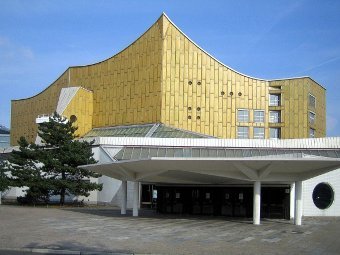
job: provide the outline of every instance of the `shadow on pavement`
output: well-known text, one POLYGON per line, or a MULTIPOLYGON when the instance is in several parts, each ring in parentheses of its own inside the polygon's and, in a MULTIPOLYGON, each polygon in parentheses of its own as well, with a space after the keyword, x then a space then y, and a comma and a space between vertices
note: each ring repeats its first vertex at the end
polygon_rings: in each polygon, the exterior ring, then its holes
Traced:
MULTIPOLYGON (((247 224, 253 224, 252 218, 240 218, 217 216, 207 216, 199 215, 201 216, 187 214, 183 215, 179 214, 160 214, 154 210, 148 209, 140 209, 138 218, 157 219, 183 219, 196 221, 201 220, 208 221, 212 220, 216 221, 217 220, 247 224)), ((61 210, 71 211, 79 213, 89 214, 98 216, 114 218, 136 218, 132 216, 132 210, 128 210, 126 215, 120 215, 120 209, 114 208, 87 208, 81 207, 83 208, 66 208, 61 210)), ((268 222, 282 224, 292 224, 292 222, 288 220, 282 219, 267 219, 261 218, 262 223, 268 222)))

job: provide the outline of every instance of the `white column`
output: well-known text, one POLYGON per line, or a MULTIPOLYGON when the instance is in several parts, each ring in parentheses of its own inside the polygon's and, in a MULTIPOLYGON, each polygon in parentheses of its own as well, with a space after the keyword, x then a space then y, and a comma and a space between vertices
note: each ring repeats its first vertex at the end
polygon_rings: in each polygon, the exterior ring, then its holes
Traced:
POLYGON ((121 214, 124 215, 126 214, 127 202, 127 182, 128 181, 124 180, 123 179, 121 187, 122 191, 121 206, 121 214))
POLYGON ((256 181, 254 182, 253 206, 253 223, 254 225, 258 225, 260 224, 260 220, 261 202, 261 183, 260 181, 256 181))
POLYGON ((295 184, 294 182, 290 184, 290 219, 294 219, 295 209, 295 184))
POLYGON ((301 225, 302 223, 302 181, 296 181, 295 184, 295 210, 294 221, 295 225, 301 225))
POLYGON ((133 216, 138 216, 139 199, 139 182, 133 182, 133 216))

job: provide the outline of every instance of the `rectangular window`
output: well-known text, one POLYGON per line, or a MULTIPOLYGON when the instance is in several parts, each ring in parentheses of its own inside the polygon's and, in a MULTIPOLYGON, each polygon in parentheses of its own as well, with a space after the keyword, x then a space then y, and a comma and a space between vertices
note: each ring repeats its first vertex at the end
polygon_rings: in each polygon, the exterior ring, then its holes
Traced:
POLYGON ((249 137, 249 127, 238 127, 237 132, 237 138, 240 139, 248 139, 249 137))
POLYGON ((281 121, 281 112, 279 111, 270 111, 269 114, 269 122, 272 123, 280 123, 281 121))
POLYGON ((315 138, 315 129, 310 128, 309 137, 311 138, 315 138))
POLYGON ((249 110, 241 109, 239 109, 238 112, 238 122, 249 122, 249 110))
POLYGON ((264 114, 265 116, 264 110, 254 110, 254 122, 259 123, 264 123, 264 114))
POLYGON ((281 129, 279 128, 270 128, 270 138, 273 139, 277 139, 281 138, 281 129))
POLYGON ((270 94, 269 97, 270 95, 269 100, 269 106, 280 106, 281 104, 281 95, 279 94, 270 94))
POLYGON ((309 106, 313 108, 316 108, 316 100, 315 96, 314 96, 311 94, 309 94, 309 106))
POLYGON ((264 128, 260 127, 254 127, 254 139, 264 139, 265 137, 265 133, 264 128))
POLYGON ((309 114, 309 123, 311 124, 315 124, 315 113, 310 111, 309 114))

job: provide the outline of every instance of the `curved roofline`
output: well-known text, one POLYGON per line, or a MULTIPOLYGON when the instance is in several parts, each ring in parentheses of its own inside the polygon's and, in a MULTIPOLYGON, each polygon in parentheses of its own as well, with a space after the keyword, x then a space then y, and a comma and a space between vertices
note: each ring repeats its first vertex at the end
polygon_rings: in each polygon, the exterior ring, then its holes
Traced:
POLYGON ((11 102, 19 101, 24 100, 32 99, 33 98, 40 95, 41 94, 51 87, 54 83, 64 75, 71 67, 68 67, 61 75, 56 78, 53 82, 40 92, 32 96, 24 98, 16 99, 12 99, 11 102))
POLYGON ((79 68, 91 66, 95 65, 100 64, 113 58, 123 52, 131 46, 136 42, 144 35, 157 23, 160 18, 164 15, 167 17, 164 12, 162 15, 144 32, 136 39, 131 43, 127 46, 115 54, 103 60, 90 64, 85 65, 81 65, 69 66, 62 74, 43 90, 40 92, 30 97, 23 98, 19 99, 13 99, 10 101, 18 101, 30 99, 40 95, 48 89, 60 78, 68 71, 73 68, 79 68))
POLYGON ((315 82, 316 83, 321 87, 326 90, 324 87, 310 77, 309 76, 293 77, 288 78, 270 79, 266 79, 254 77, 242 73, 228 66, 222 62, 202 48, 197 44, 178 27, 166 14, 167 13, 163 12, 162 13, 158 19, 143 33, 136 39, 126 47, 121 50, 112 56, 100 61, 91 64, 70 66, 55 80, 47 87, 43 90, 37 94, 33 95, 34 96, 18 99, 13 99, 10 101, 18 101, 30 99, 40 95, 48 89, 60 78, 67 72, 71 69, 74 68, 79 68, 91 66, 95 65, 100 64, 113 58, 122 53, 136 42, 150 30, 159 20, 162 16, 166 17, 171 24, 181 33, 192 43, 199 49, 223 66, 229 69, 238 74, 248 78, 266 82, 283 80, 298 79, 308 78, 315 82))
POLYGON ((288 78, 270 79, 265 79, 261 78, 253 77, 249 75, 244 74, 228 66, 222 62, 202 48, 196 43, 187 35, 166 15, 167 14, 163 12, 162 15, 164 15, 175 28, 181 33, 192 43, 210 57, 225 67, 231 70, 236 73, 246 77, 249 78, 258 80, 262 81, 266 81, 268 82, 273 81, 286 80, 297 79, 308 78, 312 80, 325 89, 324 87, 310 77, 308 76, 292 77, 288 78))

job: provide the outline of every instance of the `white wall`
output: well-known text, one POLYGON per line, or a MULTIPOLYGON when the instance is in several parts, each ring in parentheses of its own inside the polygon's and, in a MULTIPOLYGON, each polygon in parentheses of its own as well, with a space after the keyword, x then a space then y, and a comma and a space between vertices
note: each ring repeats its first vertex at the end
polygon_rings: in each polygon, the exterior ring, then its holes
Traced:
MULTIPOLYGON (((96 202, 99 204, 107 204, 114 205, 120 208, 121 204, 122 196, 121 186, 122 182, 119 180, 105 176, 101 176, 97 181, 103 185, 103 189, 100 191, 95 191, 91 192, 91 198, 98 200, 94 201, 94 200, 87 201, 88 198, 85 198, 85 202, 89 203, 90 202, 96 202)), ((103 150, 98 147, 93 148, 94 158, 100 163, 106 163, 113 162, 109 155, 106 154, 103 150)), ((132 208, 132 204, 133 198, 132 199, 133 191, 133 185, 130 181, 127 184, 127 208, 132 208)))
POLYGON ((328 173, 318 176, 303 182, 303 216, 340 216, 340 203, 339 199, 340 189, 340 169, 338 169, 328 173), (322 182, 328 183, 333 189, 334 193, 334 200, 332 205, 328 208, 324 210, 319 209, 315 206, 312 198, 312 194, 314 189, 317 184, 322 182))
POLYGON ((2 198, 4 199, 17 200, 17 197, 21 196, 25 196, 26 192, 24 190, 26 189, 23 187, 21 188, 15 187, 12 188, 2 193, 2 198))

